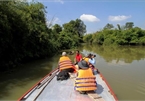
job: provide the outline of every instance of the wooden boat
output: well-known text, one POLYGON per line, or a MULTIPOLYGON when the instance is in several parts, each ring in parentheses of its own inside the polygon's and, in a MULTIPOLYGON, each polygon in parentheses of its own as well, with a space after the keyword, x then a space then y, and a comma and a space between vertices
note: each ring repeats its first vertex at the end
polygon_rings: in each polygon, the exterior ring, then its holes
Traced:
POLYGON ((71 74, 72 78, 71 76, 68 80, 58 81, 57 82, 56 75, 57 75, 59 71, 58 68, 51 72, 43 78, 37 83, 21 97, 17 100, 20 101, 118 101, 118 100, 116 96, 113 91, 109 85, 106 80, 101 73, 97 73, 95 74, 97 83, 97 90, 94 92, 89 92, 86 94, 81 94, 78 92, 74 90, 74 78, 75 80, 74 74, 71 74))

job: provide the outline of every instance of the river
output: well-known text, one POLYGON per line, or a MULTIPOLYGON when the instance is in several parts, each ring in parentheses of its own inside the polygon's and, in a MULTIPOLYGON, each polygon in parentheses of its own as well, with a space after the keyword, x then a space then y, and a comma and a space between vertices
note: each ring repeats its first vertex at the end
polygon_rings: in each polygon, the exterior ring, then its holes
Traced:
MULTIPOLYGON (((111 87, 115 93, 119 100, 145 100, 145 47, 141 46, 125 46, 115 47, 92 45, 83 45, 77 49, 86 54, 87 53, 92 53, 96 55, 96 66, 104 76, 107 80, 111 87)), ((20 69, 15 70, 6 74, 0 74, 0 100, 16 100, 22 95, 29 89, 44 76, 50 72, 52 70, 57 67, 57 63, 59 58, 61 54, 57 55, 53 57, 48 59, 44 59, 35 61, 19 66, 20 69)), ((73 59, 75 55, 70 55, 71 59, 73 59)))

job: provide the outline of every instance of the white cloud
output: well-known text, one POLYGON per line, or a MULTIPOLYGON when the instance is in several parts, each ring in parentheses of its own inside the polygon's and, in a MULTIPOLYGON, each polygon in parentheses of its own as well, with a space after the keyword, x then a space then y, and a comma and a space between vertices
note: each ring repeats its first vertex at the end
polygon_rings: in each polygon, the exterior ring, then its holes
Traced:
POLYGON ((109 18, 109 21, 121 21, 125 20, 129 18, 131 18, 131 16, 119 15, 117 16, 109 16, 108 20, 109 18))
POLYGON ((86 14, 82 14, 80 17, 81 20, 91 22, 97 22, 101 20, 96 17, 97 16, 86 14))
POLYGON ((64 1, 62 0, 53 0, 56 2, 61 2, 59 3, 64 4, 64 1))

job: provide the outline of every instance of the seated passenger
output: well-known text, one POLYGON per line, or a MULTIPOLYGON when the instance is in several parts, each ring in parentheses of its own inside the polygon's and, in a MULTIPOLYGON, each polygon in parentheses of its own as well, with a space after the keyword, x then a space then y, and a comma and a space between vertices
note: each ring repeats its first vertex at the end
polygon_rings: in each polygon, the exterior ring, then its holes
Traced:
POLYGON ((86 91, 93 91, 97 89, 96 77, 94 76, 91 68, 89 68, 89 66, 87 62, 83 60, 78 63, 79 71, 78 69, 78 74, 75 81, 75 90, 79 91, 81 93, 86 93, 86 91))
POLYGON ((63 52, 62 54, 62 58, 61 56, 59 60, 59 65, 58 66, 60 71, 64 70, 68 72, 72 72, 70 73, 75 72, 75 67, 72 62, 70 58, 67 56, 66 52, 63 52))
POLYGON ((90 62, 90 60, 92 56, 92 54, 86 54, 84 58, 82 59, 84 60, 88 63, 89 67, 93 69, 94 67, 90 62))
POLYGON ((82 56, 79 51, 80 50, 76 50, 76 54, 74 59, 74 63, 75 65, 79 63, 78 62, 82 60, 82 56))
POLYGON ((96 60, 95 59, 96 55, 91 54, 91 58, 89 60, 89 65, 92 70, 94 75, 97 73, 95 72, 99 73, 98 69, 96 67, 95 69, 96 60))
POLYGON ((95 59, 96 55, 91 54, 91 56, 89 60, 89 64, 90 63, 95 67, 96 60, 95 59))
POLYGON ((91 56, 89 60, 90 66, 93 70, 95 67, 96 60, 95 59, 96 55, 91 54, 91 56))
POLYGON ((85 60, 88 64, 89 62, 90 57, 91 59, 91 54, 85 54, 85 57, 82 59, 85 60))

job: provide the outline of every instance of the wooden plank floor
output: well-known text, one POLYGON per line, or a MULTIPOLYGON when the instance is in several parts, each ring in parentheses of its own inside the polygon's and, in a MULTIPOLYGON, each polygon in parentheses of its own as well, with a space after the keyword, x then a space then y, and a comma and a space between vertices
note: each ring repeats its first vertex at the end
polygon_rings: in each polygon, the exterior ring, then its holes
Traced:
POLYGON ((92 100, 88 95, 84 95, 78 93, 80 92, 76 92, 74 89, 74 84, 73 80, 70 79, 62 81, 57 81, 55 76, 54 78, 45 89, 37 99, 36 101, 92 101, 92 100))
MULTIPOLYGON (((96 74, 98 75, 94 75, 96 76, 97 86, 97 90, 95 92, 96 94, 92 93, 94 94, 91 93, 87 95, 81 94, 78 92, 74 90, 74 80, 72 79, 70 79, 62 81, 57 81, 56 79, 56 75, 52 80, 46 87, 43 91, 38 97, 36 100, 37 101, 115 101, 113 97, 109 92, 109 90, 107 86, 103 80, 101 79, 99 74, 96 74), (94 99, 91 98, 96 98, 94 99)), ((26 101, 31 101, 29 100, 28 100, 26 101)), ((36 90, 35 92, 37 93, 36 90)), ((34 98, 33 95, 32 97, 34 98)))

